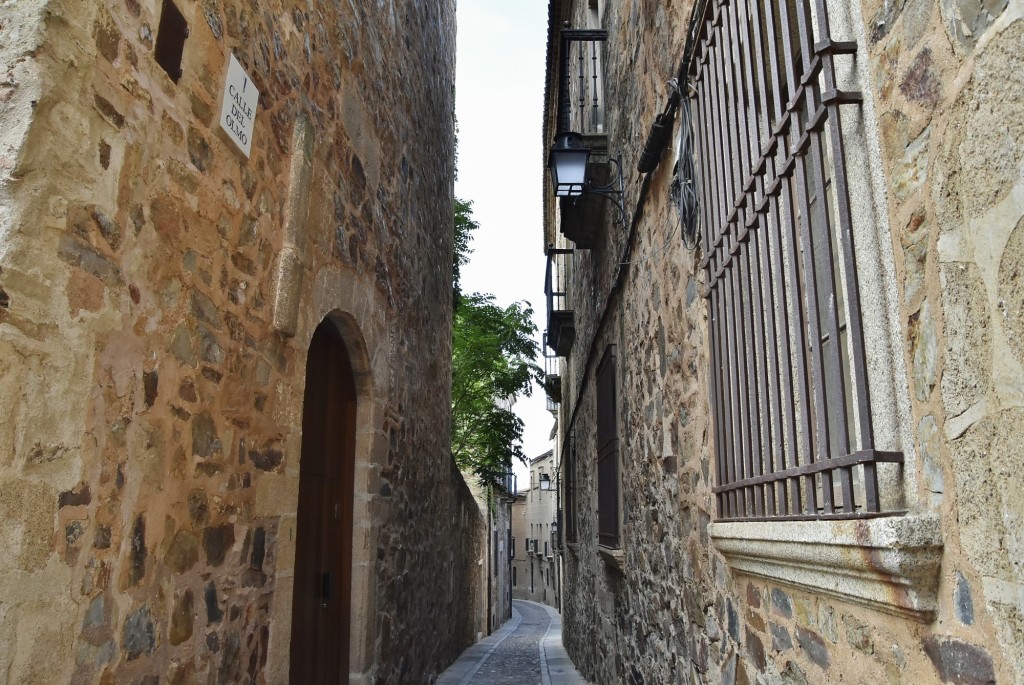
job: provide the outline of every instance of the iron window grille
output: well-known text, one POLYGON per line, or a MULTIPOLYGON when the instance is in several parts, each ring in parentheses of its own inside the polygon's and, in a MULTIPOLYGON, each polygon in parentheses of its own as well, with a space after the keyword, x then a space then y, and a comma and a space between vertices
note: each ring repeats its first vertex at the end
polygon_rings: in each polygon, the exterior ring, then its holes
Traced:
POLYGON ((861 94, 838 89, 834 58, 856 53, 856 42, 835 42, 830 36, 826 0, 708 0, 695 17, 696 49, 689 64, 701 199, 703 259, 711 354, 711 386, 718 485, 715 490, 719 520, 857 518, 882 515, 876 466, 880 462, 903 462, 902 453, 875 449, 840 108, 861 102, 861 94))
POLYGON ((609 344, 597 369, 596 391, 597 401, 597 449, 598 501, 598 541, 600 545, 611 548, 620 548, 619 503, 619 435, 617 409, 616 347, 609 344))

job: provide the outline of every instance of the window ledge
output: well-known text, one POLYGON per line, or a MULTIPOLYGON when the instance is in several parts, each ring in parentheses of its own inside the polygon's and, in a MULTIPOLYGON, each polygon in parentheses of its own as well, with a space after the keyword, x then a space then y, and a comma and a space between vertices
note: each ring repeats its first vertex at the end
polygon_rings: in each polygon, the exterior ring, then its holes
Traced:
POLYGON ((790 585, 802 590, 822 593, 876 610, 928 622, 936 613, 938 576, 942 555, 942 538, 939 517, 932 515, 908 515, 871 519, 832 521, 773 521, 711 523, 709 531, 713 544, 735 571, 790 585))
POLYGON ((604 562, 609 566, 619 571, 620 573, 624 571, 625 562, 624 561, 624 554, 622 550, 618 548, 613 548, 602 545, 598 545, 598 551, 604 562))

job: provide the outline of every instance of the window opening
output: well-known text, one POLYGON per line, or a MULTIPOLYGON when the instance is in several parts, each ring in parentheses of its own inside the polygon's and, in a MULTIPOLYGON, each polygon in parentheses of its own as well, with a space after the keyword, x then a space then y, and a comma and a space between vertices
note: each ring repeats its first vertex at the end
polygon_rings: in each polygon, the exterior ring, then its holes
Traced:
POLYGON ((568 437, 563 446, 563 462, 565 473, 565 481, 564 494, 565 530, 566 542, 571 543, 577 542, 576 486, 577 487, 576 454, 574 428, 570 428, 568 437))
POLYGON ((189 34, 188 24, 184 17, 172 0, 163 0, 155 47, 155 58, 157 62, 176 84, 182 76, 182 70, 181 66, 185 41, 189 34))
POLYGON ((619 438, 617 416, 616 362, 615 345, 608 345, 597 371, 596 393, 597 397, 597 435, 598 509, 598 540, 601 545, 612 548, 618 548, 620 544, 619 505, 619 438))

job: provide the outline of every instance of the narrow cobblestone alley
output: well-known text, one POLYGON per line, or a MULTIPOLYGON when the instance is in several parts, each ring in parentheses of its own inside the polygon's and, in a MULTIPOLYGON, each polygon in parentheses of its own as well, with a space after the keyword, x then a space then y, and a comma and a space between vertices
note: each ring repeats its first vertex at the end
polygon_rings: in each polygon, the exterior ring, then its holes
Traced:
POLYGON ((587 681, 575 670, 562 645, 561 634, 561 617, 554 609, 532 601, 514 600, 512 618, 492 635, 466 650, 458 660, 439 677, 436 685, 586 685, 587 681))

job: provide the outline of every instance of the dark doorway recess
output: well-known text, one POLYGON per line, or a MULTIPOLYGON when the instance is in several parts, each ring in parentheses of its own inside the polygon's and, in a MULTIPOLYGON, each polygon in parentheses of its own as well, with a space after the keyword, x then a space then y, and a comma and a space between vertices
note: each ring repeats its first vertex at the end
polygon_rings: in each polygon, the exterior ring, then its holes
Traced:
POLYGON ((356 396, 352 367, 343 341, 333 325, 325 319, 315 331, 308 354, 304 400, 291 642, 290 682, 308 685, 348 683, 352 547, 353 489, 355 438, 356 396))

